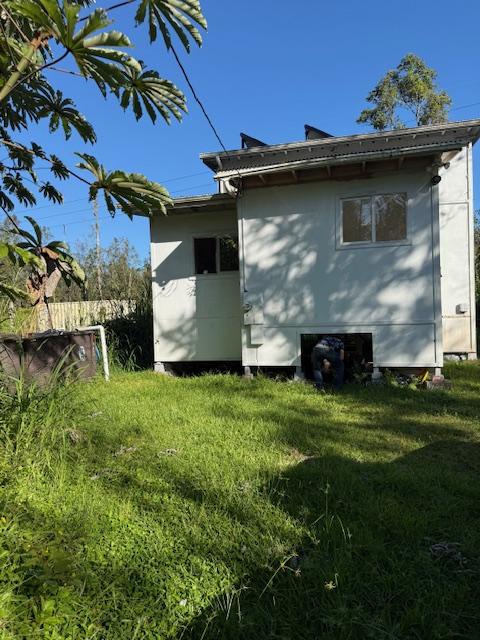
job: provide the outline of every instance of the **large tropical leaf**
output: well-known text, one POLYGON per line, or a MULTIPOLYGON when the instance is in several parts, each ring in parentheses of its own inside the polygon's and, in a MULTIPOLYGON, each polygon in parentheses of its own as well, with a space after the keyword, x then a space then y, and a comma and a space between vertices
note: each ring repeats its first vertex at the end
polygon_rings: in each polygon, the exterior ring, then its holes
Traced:
POLYGON ((65 250, 61 250, 57 244, 56 250, 59 256, 58 261, 60 267, 63 275, 68 285, 73 281, 74 282, 81 287, 85 285, 86 281, 86 275, 84 270, 75 258, 65 250))
POLYGON ((8 258, 11 262, 16 264, 18 263, 22 266, 27 266, 42 269, 43 267, 43 263, 40 257, 29 249, 21 247, 19 244, 2 242, 0 245, 0 258, 8 258))
POLYGON ((36 114, 38 118, 49 118, 49 128, 50 132, 55 132, 61 125, 66 139, 70 138, 73 127, 85 142, 96 143, 96 136, 93 127, 75 107, 73 100, 64 97, 62 93, 53 89, 49 84, 46 83, 38 88, 36 93, 37 107, 36 114))
POLYGON ((15 196, 20 203, 26 206, 32 206, 36 204, 36 199, 32 192, 27 188, 25 186, 23 182, 23 177, 18 173, 9 173, 3 175, 2 180, 3 187, 6 191, 15 196))
POLYGON ((77 166, 82 169, 89 171, 95 179, 90 188, 90 199, 94 200, 100 190, 103 190, 106 205, 109 213, 113 216, 118 208, 131 217, 136 214, 142 214, 150 216, 160 212, 166 214, 166 207, 171 204, 172 200, 167 190, 159 184, 149 181, 144 175, 119 171, 108 172, 92 155, 76 153, 82 160, 77 166))
POLYGON ((50 182, 46 181, 41 184, 39 188, 39 192, 48 200, 56 204, 63 204, 63 196, 50 182))
POLYGON ((141 66, 135 59, 117 48, 131 47, 131 43, 127 36, 117 31, 100 32, 112 23, 103 9, 95 9, 79 27, 80 5, 64 0, 61 10, 57 0, 14 0, 11 5, 15 13, 29 19, 45 36, 53 38, 73 57, 81 74, 94 80, 105 96, 107 87, 117 92, 122 77, 121 70, 130 66, 140 70, 141 66))
POLYGON ((29 293, 26 291, 1 281, 0 282, 0 296, 9 298, 13 303, 17 300, 22 300, 26 301, 29 300, 29 293))
POLYGON ((5 192, 2 190, 0 190, 0 207, 4 210, 9 212, 13 211, 13 210, 15 206, 13 200, 7 196, 5 192))
POLYGON ((122 86, 121 106, 125 109, 132 106, 135 116, 137 120, 141 118, 144 109, 154 123, 157 117, 157 111, 166 122, 170 123, 172 114, 178 120, 182 120, 182 111, 187 112, 185 96, 174 84, 167 80, 160 78, 156 71, 140 71, 130 67, 125 70, 122 86))
MULTIPOLYGON (((141 66, 139 62, 124 52, 115 48, 120 47, 130 47, 131 43, 127 36, 117 31, 104 32, 93 35, 96 31, 104 28, 110 24, 106 13, 100 9, 96 9, 89 17, 83 26, 76 34, 72 34, 73 25, 68 29, 67 39, 63 43, 71 52, 82 75, 92 78, 105 96, 107 86, 117 93, 123 79, 122 69, 132 68, 141 71, 141 66)), ((78 16, 76 15, 71 20, 76 20, 78 16)), ((76 11, 71 11, 72 16, 76 11)))
POLYGON ((62 180, 69 178, 70 174, 68 169, 60 159, 53 153, 50 157, 51 166, 50 169, 51 171, 57 179, 62 180))
MULTIPOLYGON (((34 231, 35 235, 35 241, 37 246, 41 248, 43 238, 43 234, 40 226, 33 217, 29 216, 24 216, 30 223, 34 231)), ((28 232, 23 231, 23 235, 28 238, 32 238, 31 234, 26 233, 28 232)))
POLYGON ((143 23, 147 18, 148 22, 150 40, 155 42, 159 29, 168 50, 172 45, 171 30, 178 36, 186 50, 190 52, 190 43, 189 36, 200 46, 202 42, 202 37, 198 27, 207 28, 207 22, 202 12, 199 0, 141 0, 135 18, 137 24, 143 23))

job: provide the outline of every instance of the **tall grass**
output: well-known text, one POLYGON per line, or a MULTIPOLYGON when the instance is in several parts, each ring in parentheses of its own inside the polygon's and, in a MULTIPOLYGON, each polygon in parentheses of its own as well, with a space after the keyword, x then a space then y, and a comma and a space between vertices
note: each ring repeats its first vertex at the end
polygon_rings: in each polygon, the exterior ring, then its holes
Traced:
POLYGON ((110 382, 57 386, 48 395, 19 381, 11 393, 0 394, 0 639, 50 640, 248 640, 252 638, 352 640, 375 639, 419 640, 478 637, 480 556, 479 512, 480 494, 480 370, 477 364, 448 365, 454 391, 433 393, 404 388, 348 387, 339 395, 318 395, 310 386, 257 378, 250 382, 235 376, 209 375, 192 378, 169 378, 149 372, 115 372, 110 382), (458 544, 450 554, 434 555, 430 547, 442 549, 442 544, 458 544))
POLYGON ((33 320, 36 310, 30 306, 21 306, 15 305, 10 301, 4 298, 0 298, 0 333, 12 333, 23 334, 31 330, 33 320))
POLYGON ((32 487, 51 483, 55 485, 60 477, 65 476, 67 451, 73 432, 72 426, 75 414, 74 386, 55 372, 48 386, 39 387, 22 376, 16 379, 4 377, 0 378, 0 624, 0 635, 2 639, 45 637, 52 638, 60 636, 49 635, 49 627, 53 628, 58 620, 53 612, 60 606, 51 599, 52 593, 56 599, 59 592, 48 549, 57 534, 35 517, 35 506, 30 499, 32 487))
POLYGON ((148 280, 136 298, 134 310, 127 314, 104 322, 108 344, 110 365, 114 368, 130 371, 141 369, 151 369, 153 365, 153 314, 151 285, 148 280))

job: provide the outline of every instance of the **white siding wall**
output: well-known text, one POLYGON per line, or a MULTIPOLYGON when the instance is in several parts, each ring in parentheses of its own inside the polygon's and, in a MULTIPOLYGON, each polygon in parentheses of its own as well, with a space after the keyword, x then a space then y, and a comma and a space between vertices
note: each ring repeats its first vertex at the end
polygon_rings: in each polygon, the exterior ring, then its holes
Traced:
POLYGON ((442 180, 439 187, 440 203, 440 243, 441 249, 443 340, 445 352, 461 352, 476 354, 475 303, 473 253, 473 211, 471 153, 471 148, 465 148, 452 160, 449 169, 441 171, 442 180), (459 307, 463 303, 468 311, 461 313, 459 307))
POLYGON ((250 365, 300 365, 300 337, 302 333, 369 332, 373 334, 374 361, 377 366, 442 366, 439 257, 438 256, 438 210, 427 173, 423 171, 412 174, 400 174, 361 181, 317 183, 247 190, 239 200, 239 236, 243 247, 241 273, 245 301, 253 305, 254 325, 243 329, 243 363, 250 365), (392 246, 339 247, 339 201, 341 197, 394 192, 408 192, 408 242, 392 246))
POLYGON ((151 223, 151 250, 154 322, 155 362, 241 360, 240 296, 238 272, 202 275, 195 275, 193 241, 194 236, 237 234, 236 212, 229 211, 222 213, 195 214, 191 215, 180 214, 154 218, 151 223))

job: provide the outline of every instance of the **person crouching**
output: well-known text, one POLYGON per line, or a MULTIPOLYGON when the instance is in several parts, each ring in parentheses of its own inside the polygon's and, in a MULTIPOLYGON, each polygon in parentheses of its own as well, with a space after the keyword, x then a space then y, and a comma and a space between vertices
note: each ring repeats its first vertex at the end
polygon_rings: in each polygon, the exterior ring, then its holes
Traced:
POLYGON ((331 336, 326 336, 319 340, 312 350, 312 359, 313 375, 317 390, 322 390, 324 387, 324 375, 333 371, 333 388, 337 391, 342 387, 344 380, 344 343, 338 338, 331 336))

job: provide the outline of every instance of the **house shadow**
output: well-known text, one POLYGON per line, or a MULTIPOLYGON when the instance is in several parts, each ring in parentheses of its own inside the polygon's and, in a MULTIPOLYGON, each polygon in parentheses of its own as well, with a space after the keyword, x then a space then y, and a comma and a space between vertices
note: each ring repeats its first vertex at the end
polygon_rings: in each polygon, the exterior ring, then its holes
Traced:
MULTIPOLYGON (((251 568, 242 581, 214 599, 210 607, 185 628, 181 637, 193 640, 212 638, 232 639, 401 638, 478 637, 478 611, 480 560, 478 549, 480 516, 480 484, 471 481, 480 473, 480 442, 439 440, 385 463, 362 463, 336 455, 306 455, 298 452, 299 462, 280 476, 266 481, 264 490, 276 507, 282 509, 304 533, 296 545, 267 570, 251 568)), ((200 497, 183 486, 189 498, 205 500, 205 494, 200 497)), ((246 514, 231 513, 232 517, 246 518, 246 514)), ((256 517, 252 514, 251 527, 257 527, 256 517)))
MULTIPOLYGON (((132 519, 146 523, 165 518, 165 496, 179 505, 187 522, 178 535, 176 552, 206 577, 212 575, 212 592, 202 583, 202 596, 194 602, 199 586, 187 587, 177 597, 192 603, 172 636, 192 640, 265 638, 284 639, 429 638, 478 637, 480 494, 480 444, 468 435, 468 429, 455 429, 456 414, 462 411, 461 397, 440 392, 436 395, 401 389, 349 387, 344 390, 356 412, 355 435, 337 420, 338 406, 333 397, 313 396, 314 402, 301 402, 300 392, 279 394, 274 384, 236 381, 229 388, 232 402, 225 405, 225 381, 219 376, 199 380, 212 417, 236 422, 261 417, 263 447, 290 454, 287 468, 283 453, 280 473, 256 460, 254 475, 210 483, 205 461, 197 465, 194 459, 162 455, 145 443, 136 454, 115 457, 115 463, 105 461, 104 451, 116 452, 129 442, 126 431, 97 429, 76 453, 88 469, 107 472, 90 479, 101 486, 106 505, 128 496, 132 519), (443 543, 458 543, 455 553, 438 558, 430 548, 443 543), (235 401, 248 394, 250 410, 235 401), (215 580, 218 571, 224 578, 224 591, 215 580), (382 409, 372 418, 377 400, 382 409), (161 484, 150 481, 158 474, 161 484)), ((164 591, 140 631, 147 637, 157 619, 164 617, 168 594, 178 588, 176 576, 184 568, 156 543, 139 536, 142 562, 132 561, 129 549, 121 546, 112 563, 92 564, 82 552, 91 535, 80 510, 56 514, 33 508, 24 514, 36 529, 50 522, 50 530, 65 532, 49 544, 58 551, 45 560, 35 551, 35 574, 22 589, 26 592, 50 580, 73 585, 79 580, 110 586, 119 604, 116 610, 105 607, 99 623, 100 634, 120 638, 120 628, 130 629, 121 612, 122 603, 137 604, 139 616, 144 614, 144 596, 156 575, 164 591)), ((78 606, 98 607, 98 594, 94 588, 84 591, 78 606)), ((129 423, 128 435, 141 436, 142 429, 129 423)), ((475 407, 463 406, 464 410, 473 423, 475 407)))

